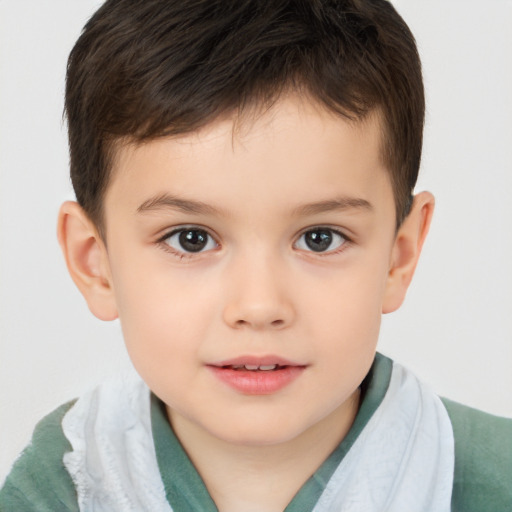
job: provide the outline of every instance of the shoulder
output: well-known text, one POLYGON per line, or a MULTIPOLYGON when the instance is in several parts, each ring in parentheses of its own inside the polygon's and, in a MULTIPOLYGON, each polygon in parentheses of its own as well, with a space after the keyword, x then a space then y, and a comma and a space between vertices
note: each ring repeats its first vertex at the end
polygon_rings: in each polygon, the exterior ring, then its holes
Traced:
POLYGON ((452 508, 453 512, 501 512, 507 510, 512 510, 512 419, 494 416, 443 398, 442 400, 450 418, 453 427, 455 446, 455 463, 452 508))
POLYGON ((32 511, 44 512, 48 511, 78 511, 76 492, 72 481, 63 464, 63 454, 72 449, 63 433, 61 424, 64 416, 72 406, 74 401, 63 405, 44 418, 37 424, 30 443, 16 461, 0 492, 0 508, 2 512, 18 511, 22 510, 27 512, 32 511))

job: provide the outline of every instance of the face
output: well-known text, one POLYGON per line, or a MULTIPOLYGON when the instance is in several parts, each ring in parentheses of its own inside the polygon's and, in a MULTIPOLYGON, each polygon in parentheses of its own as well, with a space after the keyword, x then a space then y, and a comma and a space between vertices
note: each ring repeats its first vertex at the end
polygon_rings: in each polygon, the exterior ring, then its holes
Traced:
POLYGON ((171 421, 183 420, 214 437, 228 442, 249 445, 274 444, 297 438, 337 416, 347 415, 350 402, 372 363, 376 347, 395 232, 394 201, 388 174, 380 160, 380 128, 377 116, 356 124, 348 123, 314 105, 287 98, 255 120, 244 122, 234 133, 232 120, 220 120, 191 135, 152 141, 136 147, 121 148, 104 204, 109 265, 117 309, 132 362, 152 390, 167 404, 171 421))

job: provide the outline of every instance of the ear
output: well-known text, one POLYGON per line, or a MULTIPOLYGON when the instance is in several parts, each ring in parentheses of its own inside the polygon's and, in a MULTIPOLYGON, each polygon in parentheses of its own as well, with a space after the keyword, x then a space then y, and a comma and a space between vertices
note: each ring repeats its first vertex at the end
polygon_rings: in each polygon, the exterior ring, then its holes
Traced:
POLYGON ((106 247, 97 230, 84 211, 76 202, 68 201, 61 206, 59 213, 57 233, 59 242, 64 255, 69 273, 85 299, 91 312, 101 320, 114 320, 118 316, 106 247))
POLYGON ((401 306, 414 273, 421 251, 423 244, 428 233, 434 209, 435 200, 432 194, 428 192, 423 192, 415 195, 411 210, 397 232, 393 247, 384 298, 382 312, 387 313, 393 312, 401 306))

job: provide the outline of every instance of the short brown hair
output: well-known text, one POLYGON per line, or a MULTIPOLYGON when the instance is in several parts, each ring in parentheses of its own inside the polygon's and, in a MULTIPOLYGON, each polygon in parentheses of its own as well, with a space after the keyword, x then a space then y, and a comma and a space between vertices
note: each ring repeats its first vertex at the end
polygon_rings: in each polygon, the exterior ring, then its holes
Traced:
POLYGON ((381 112, 383 128, 382 154, 394 188, 397 227, 408 213, 420 163, 425 105, 420 61, 413 36, 405 23, 387 0, 107 0, 88 22, 71 53, 68 61, 65 110, 68 122, 72 181, 78 201, 102 233, 102 200, 109 181, 115 143, 122 139, 138 142, 197 130, 225 113, 241 112, 249 105, 270 106, 285 91, 294 90, 307 95, 345 118, 359 121, 376 108, 381 112))

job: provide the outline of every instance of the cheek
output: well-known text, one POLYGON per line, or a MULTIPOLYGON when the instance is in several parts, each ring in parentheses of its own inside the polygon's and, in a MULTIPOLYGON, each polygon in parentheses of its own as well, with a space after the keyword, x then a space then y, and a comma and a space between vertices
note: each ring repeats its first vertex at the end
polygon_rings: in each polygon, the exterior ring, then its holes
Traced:
POLYGON ((381 312, 385 281, 386 269, 380 260, 374 258, 373 262, 361 260, 359 264, 350 266, 350 270, 341 271, 333 275, 329 283, 321 287, 320 294, 316 293, 309 298, 310 302, 311 325, 317 326, 314 332, 309 333, 309 339, 316 340, 316 353, 322 353, 322 369, 327 380, 324 384, 339 389, 340 393, 350 392, 361 382, 371 365, 378 340, 381 321, 381 312), (344 389, 345 384, 348 388, 344 389))
POLYGON ((348 329, 364 329, 367 324, 377 323, 377 328, 380 321, 382 304, 387 276, 387 268, 380 259, 361 258, 347 266, 333 272, 323 281, 321 286, 310 286, 308 294, 304 294, 318 318, 324 318, 320 325, 327 327, 331 325, 336 325, 344 331, 348 329))
POLYGON ((210 318, 214 311, 215 303, 209 295, 205 293, 205 287, 198 281, 176 272, 168 265, 145 264, 138 261, 125 262, 116 267, 117 271, 113 277, 120 320, 127 349, 137 370, 144 376, 160 368, 175 364, 194 353, 205 336, 205 330, 211 323, 210 318), (140 275, 130 270, 143 267, 145 271, 140 275))
POLYGON ((320 354, 318 370, 323 377, 317 381, 323 386, 316 390, 320 395, 326 387, 333 390, 332 400, 334 404, 347 398, 363 380, 372 363, 378 341, 381 319, 382 296, 384 287, 380 272, 370 272, 367 265, 360 272, 353 268, 353 272, 338 277, 325 291, 323 300, 313 297, 312 301, 316 332, 311 332, 310 338, 315 341, 315 353, 320 354))

